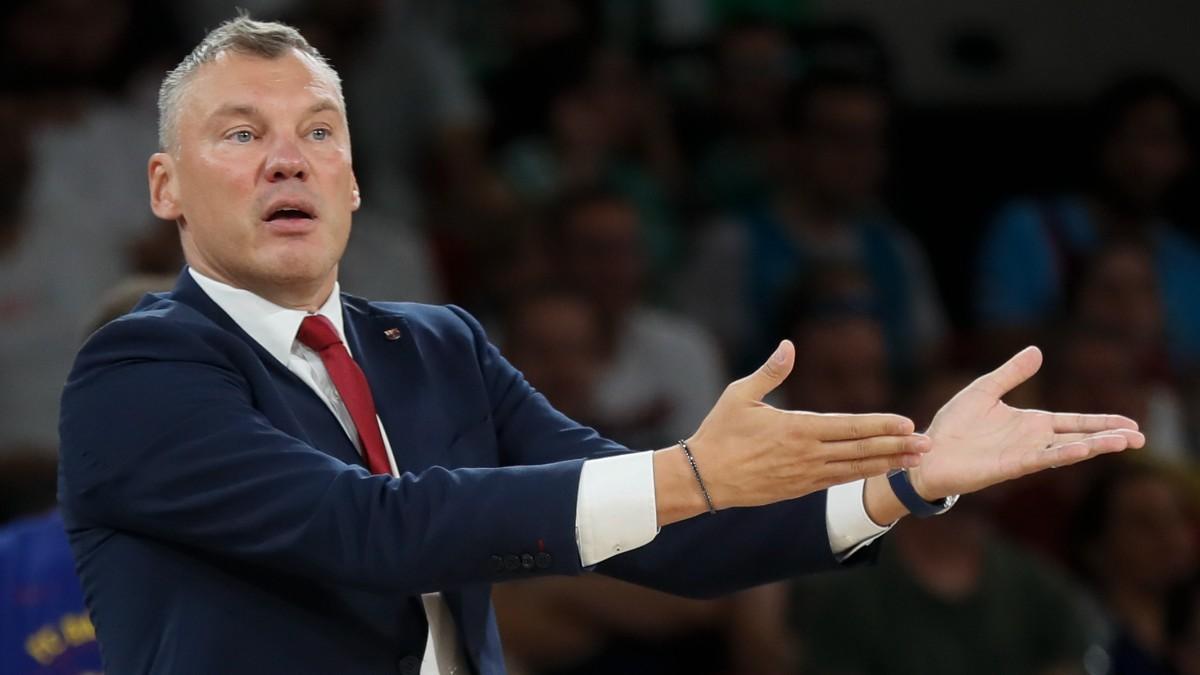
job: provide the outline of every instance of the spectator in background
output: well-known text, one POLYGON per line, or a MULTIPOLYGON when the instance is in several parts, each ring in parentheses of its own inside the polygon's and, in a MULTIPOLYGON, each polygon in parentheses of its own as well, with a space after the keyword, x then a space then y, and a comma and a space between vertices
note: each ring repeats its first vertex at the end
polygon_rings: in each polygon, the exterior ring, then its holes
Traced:
MULTIPOLYGON (((877 567, 798 581, 793 592, 793 617, 802 665, 796 672, 836 675, 898 675, 1021 674, 1040 675, 1078 672, 1086 643, 1073 590, 1063 579, 992 532, 981 512, 987 492, 943 517, 906 521, 895 529, 893 542, 882 549, 877 567), (862 640, 862 635, 888 635, 888 640, 862 640)), ((883 327, 862 304, 819 301, 795 322, 792 335, 797 345, 797 370, 788 389, 786 405, 822 411, 888 409, 896 394, 888 368, 883 327)), ((923 396, 917 396, 915 420, 928 421, 949 392, 958 391, 965 382, 949 373, 931 378, 923 396)))
POLYGON ((786 623, 786 594, 779 583, 712 600, 696 600, 673 596, 600 576, 591 575, 575 578, 549 578, 499 585, 492 591, 510 672, 514 675, 611 675, 728 675, 735 672, 757 675, 785 675, 794 671, 793 646, 786 623))
POLYGON ((134 267, 134 246, 155 228, 145 195, 146 156, 156 148, 154 96, 158 79, 147 75, 171 34, 169 18, 160 4, 139 0, 51 0, 47 2, 22 1, 6 9, 3 38, 8 62, 4 74, 11 87, 0 118, 16 137, 0 157, 13 190, 4 201, 6 224, 0 237, 0 416, 0 445, 21 442, 52 448, 57 445, 58 400, 84 324, 100 293, 134 267))
MULTIPOLYGON (((55 465, 52 452, 10 448, 0 449, 0 547, 0 671, 8 675, 99 675, 101 660, 94 629, 86 609, 61 517, 55 510, 55 465)), ((90 317, 87 334, 130 310, 145 293, 168 290, 174 285, 173 277, 130 277, 106 293, 90 317)))
POLYGON ((1155 440, 1151 449, 1164 460, 1193 461, 1200 457, 1195 447, 1196 429, 1189 430, 1180 388, 1182 380, 1172 367, 1168 354, 1164 311, 1152 245, 1143 238, 1115 236, 1089 255, 1081 271, 1068 287, 1069 313, 1075 324, 1090 327, 1109 334, 1125 352, 1123 359, 1132 361, 1138 381, 1134 394, 1142 399, 1138 404, 1145 428, 1155 440))
POLYGON ((601 369, 595 392, 597 419, 609 436, 631 447, 654 447, 683 438, 703 419, 723 388, 724 370, 715 342, 701 327, 682 317, 649 306, 642 301, 646 280, 645 234, 637 211, 629 200, 611 191, 590 190, 565 196, 555 213, 549 241, 550 260, 561 279, 595 305, 599 317, 601 369), (653 376, 655 372, 674 372, 672 379, 653 376))
POLYGON ((811 578, 798 583, 795 594, 800 651, 806 655, 804 672, 849 675, 884 673, 891 675, 1029 674, 1040 675, 1078 673, 1087 642, 1075 593, 1067 582, 1026 553, 993 534, 979 510, 979 500, 942 518, 907 521, 896 527, 890 545, 883 548, 876 567, 856 569, 842 575, 811 578), (887 635, 888 640, 863 640, 862 635, 887 635))
POLYGON ((518 139, 502 150, 500 160, 505 177, 528 203, 545 206, 557 197, 601 184, 624 196, 639 212, 649 268, 655 276, 661 276, 674 261, 678 247, 676 225, 673 216, 674 199, 681 181, 681 159, 664 101, 639 72, 639 65, 628 55, 607 47, 590 52, 579 81, 563 89, 552 98, 547 129, 518 139))
POLYGON ((983 242, 976 306, 980 320, 999 354, 1011 344, 1025 344, 1065 305, 1071 280, 1087 269, 1088 255, 1113 237, 1142 239, 1150 249, 1164 312, 1166 345, 1172 365, 1181 370, 1193 369, 1200 355, 1200 303, 1196 302, 1195 289, 1200 287, 1200 245, 1170 222, 1165 211, 1168 197, 1191 163, 1191 149, 1185 127, 1190 105, 1182 91, 1170 81, 1154 76, 1140 76, 1118 82, 1101 94, 1094 105, 1090 181, 1082 191, 1046 199, 1018 198, 1000 209, 983 242))
MULTIPOLYGON (((1171 388, 1143 367, 1142 354, 1124 332, 1115 330, 1107 322, 1085 323, 1081 317, 1068 326, 1057 330, 1053 340, 1047 344, 1046 366, 1041 383, 1039 405, 1048 409, 1063 405, 1077 406, 1079 411, 1111 410, 1137 414, 1145 421, 1142 427, 1152 440, 1144 452, 1164 461, 1184 461, 1192 459, 1183 425, 1181 405, 1171 388)), ((1000 529, 1029 548, 1064 564, 1070 563, 1072 553, 1069 537, 1071 515, 1078 508, 1088 486, 1107 470, 1113 470, 1103 461, 1094 464, 1071 466, 1037 476, 1020 485, 1000 486, 993 491, 992 505, 995 522, 1000 529)), ((1111 297, 1115 304, 1105 312, 1119 311, 1122 292, 1111 297)), ((1104 263, 1092 266, 1092 271, 1103 276, 1104 263)), ((1139 321, 1136 313, 1126 317, 1131 326, 1139 321)), ((1089 319, 1099 319, 1102 313, 1088 310, 1089 319)))
POLYGON ((75 571, 74 563, 60 516, 56 511, 18 520, 0 528, 0 671, 8 675, 99 675, 101 668, 100 652, 75 571))
MULTIPOLYGON (((496 586, 493 595, 511 672, 574 675, 620 672, 626 675, 691 675, 741 672, 769 675, 787 672, 789 642, 784 637, 782 593, 778 585, 757 588, 716 601, 686 599, 596 576, 552 578, 496 586)), ((601 317, 592 304, 577 292, 546 286, 526 292, 511 303, 502 327, 504 350, 511 362, 559 410, 610 435, 594 404, 594 391, 603 369, 601 317)))
POLYGON ((840 412, 863 413, 893 408, 893 400, 886 341, 882 324, 867 304, 860 299, 831 297, 824 300, 810 299, 808 308, 795 320, 788 333, 796 344, 797 355, 794 373, 783 385, 788 406, 818 412, 840 412))
POLYGON ((891 105, 885 86, 871 75, 839 70, 810 73, 790 98, 789 126, 790 170, 778 177, 773 198, 759 207, 723 218, 700 236, 693 259, 683 278, 680 299, 687 312, 713 331, 740 367, 769 350, 771 336, 766 328, 777 325, 786 311, 787 290, 819 265, 844 265, 863 270, 882 317, 893 366, 901 373, 928 361, 946 339, 946 320, 924 254, 914 238, 884 213, 878 199, 887 161, 886 137, 891 105))
POLYGON ((495 147, 503 147, 517 139, 541 133, 550 127, 550 114, 553 99, 564 89, 579 81, 594 40, 591 27, 597 24, 587 16, 587 4, 568 0, 515 0, 503 3, 501 18, 490 28, 493 33, 499 31, 503 58, 481 77, 492 115, 491 137, 495 147))
POLYGON ((691 198, 700 208, 712 212, 739 211, 759 204, 768 198, 773 176, 787 164, 786 145, 779 142, 783 132, 786 91, 800 76, 800 54, 787 29, 773 22, 747 18, 729 22, 721 30, 714 48, 713 81, 710 87, 707 113, 694 140, 700 147, 691 198))
POLYGON ((597 417, 593 399, 594 390, 601 370, 601 333, 599 317, 591 303, 577 293, 561 289, 546 288, 527 292, 517 297, 508 309, 501 332, 505 351, 513 365, 558 409, 571 418, 586 424, 593 423, 597 417))
POLYGON ((1112 672, 1127 675, 1166 675, 1174 672, 1169 664, 1173 649, 1185 645, 1173 645, 1169 619, 1172 599, 1194 577, 1197 567, 1195 518, 1170 476, 1152 467, 1119 462, 1107 473, 1095 480, 1078 506, 1071 542, 1079 570, 1091 583, 1103 612, 1111 625, 1110 636, 1105 642, 1112 672))

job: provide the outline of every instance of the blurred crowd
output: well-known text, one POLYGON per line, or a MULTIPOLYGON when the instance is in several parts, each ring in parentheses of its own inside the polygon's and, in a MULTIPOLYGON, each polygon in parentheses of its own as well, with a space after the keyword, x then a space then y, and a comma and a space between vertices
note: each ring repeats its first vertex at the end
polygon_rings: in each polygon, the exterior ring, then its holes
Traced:
MULTIPOLYGON (((238 4, 297 26, 342 75, 363 201, 339 275, 343 291, 372 298, 460 304, 481 318, 505 354, 558 409, 634 449, 663 448, 692 433, 727 382, 756 366, 785 336, 797 343, 797 367, 772 404, 822 412, 899 411, 923 425, 965 383, 1026 343, 1044 347, 1045 368, 1009 402, 1024 407, 1126 414, 1140 421, 1150 444, 1135 454, 1057 470, 964 499, 945 517, 901 523, 885 540, 876 565, 765 587, 715 601, 681 600, 599 577, 529 581, 496 587, 495 600, 512 672, 518 674, 789 674, 1128 673, 1200 675, 1200 596, 1195 505, 1200 489, 1200 229, 1191 96, 1170 79, 1148 71, 1114 75, 1111 86, 1064 112, 1023 111, 1019 128, 973 130, 978 137, 1034 135, 1022 163, 964 151, 973 164, 938 171, 959 179, 912 196, 896 166, 923 167, 897 154, 944 142, 930 125, 948 115, 1004 125, 1004 112, 928 111, 897 89, 884 43, 863 25, 824 23, 805 2, 714 0, 465 0, 425 3, 390 0, 263 0, 238 4), (989 181, 973 222, 912 219, 957 201, 956 184, 989 181), (1021 171, 1044 163, 1064 168, 1034 186, 1021 171)), ((62 530, 53 514, 58 396, 76 350, 90 330, 129 309, 144 292, 169 289, 183 264, 174 224, 155 221, 147 206, 146 158, 157 149, 155 97, 160 79, 208 29, 233 14, 233 3, 136 0, 16 0, 3 9, 0 118, 10 133, 0 152, 0 509, 0 650, 14 648, 56 673, 74 649, 95 649, 79 607, 61 609, 56 589, 17 584, 36 542, 62 530)))

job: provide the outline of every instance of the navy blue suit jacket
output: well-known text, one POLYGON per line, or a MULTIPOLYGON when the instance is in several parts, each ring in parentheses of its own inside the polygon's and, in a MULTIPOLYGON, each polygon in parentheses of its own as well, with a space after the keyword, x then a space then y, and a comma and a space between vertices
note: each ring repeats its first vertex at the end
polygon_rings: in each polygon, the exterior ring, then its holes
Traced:
MULTIPOLYGON (((184 272, 172 292, 146 297, 133 312, 97 331, 82 348, 62 400, 60 490, 62 512, 108 672, 125 674, 389 673, 420 656, 427 630, 416 598, 426 592, 443 591, 472 668, 481 675, 505 672, 489 587, 506 580, 582 572, 575 532, 577 488, 583 459, 630 451, 559 414, 487 340, 477 321, 456 307, 370 302, 343 294, 344 329, 352 351, 365 371, 402 475, 370 475, 333 413, 309 388, 240 329, 184 272)), ((688 596, 711 596, 835 565, 826 533, 824 492, 758 509, 730 510, 665 527, 651 544, 606 560, 596 571, 632 582, 688 596)))

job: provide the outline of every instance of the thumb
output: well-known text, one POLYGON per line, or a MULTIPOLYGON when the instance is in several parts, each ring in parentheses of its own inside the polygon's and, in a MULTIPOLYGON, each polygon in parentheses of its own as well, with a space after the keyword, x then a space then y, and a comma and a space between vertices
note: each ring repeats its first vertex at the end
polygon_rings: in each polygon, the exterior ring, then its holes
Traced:
POLYGON ((988 395, 997 399, 1001 398, 1034 375, 1041 368, 1043 357, 1041 351, 1036 347, 1030 346, 1015 355, 997 369, 977 379, 973 385, 988 395))
POLYGON ((753 373, 741 379, 734 383, 741 393, 755 401, 759 401, 783 382, 791 372, 794 364, 795 352, 794 347, 790 340, 783 340, 768 360, 753 373))

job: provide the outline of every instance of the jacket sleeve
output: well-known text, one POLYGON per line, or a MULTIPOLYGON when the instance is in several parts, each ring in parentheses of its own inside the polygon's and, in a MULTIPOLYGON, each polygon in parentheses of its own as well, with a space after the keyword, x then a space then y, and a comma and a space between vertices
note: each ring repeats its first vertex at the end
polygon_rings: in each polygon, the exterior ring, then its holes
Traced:
MULTIPOLYGON (((342 462, 277 429, 255 407, 248 382, 230 358, 230 345, 222 345, 217 331, 143 313, 109 324, 84 345, 63 393, 61 424, 60 501, 76 527, 105 527, 321 580, 367 589, 422 593, 505 579, 501 555, 528 549, 558 552, 538 573, 573 574, 580 571, 574 536, 575 503, 582 460, 565 455, 556 462, 496 468, 429 469, 417 475, 379 476, 342 462)), ((529 413, 528 403, 507 403, 525 411, 506 433, 517 434, 529 413)))
MULTIPOLYGON (((801 498, 763 507, 725 510, 715 515, 703 515, 665 527, 648 545, 610 558, 595 568, 599 573, 678 595, 694 597, 710 597, 803 574, 842 567, 831 551, 826 524, 826 493, 822 491, 801 498)), ((590 458, 631 451, 558 413, 488 341, 480 325, 462 309, 453 308, 470 328, 490 398, 502 447, 511 447, 519 460, 532 463, 559 461, 566 457, 590 458)), ((849 565, 873 561, 876 545, 852 555, 849 565)))

